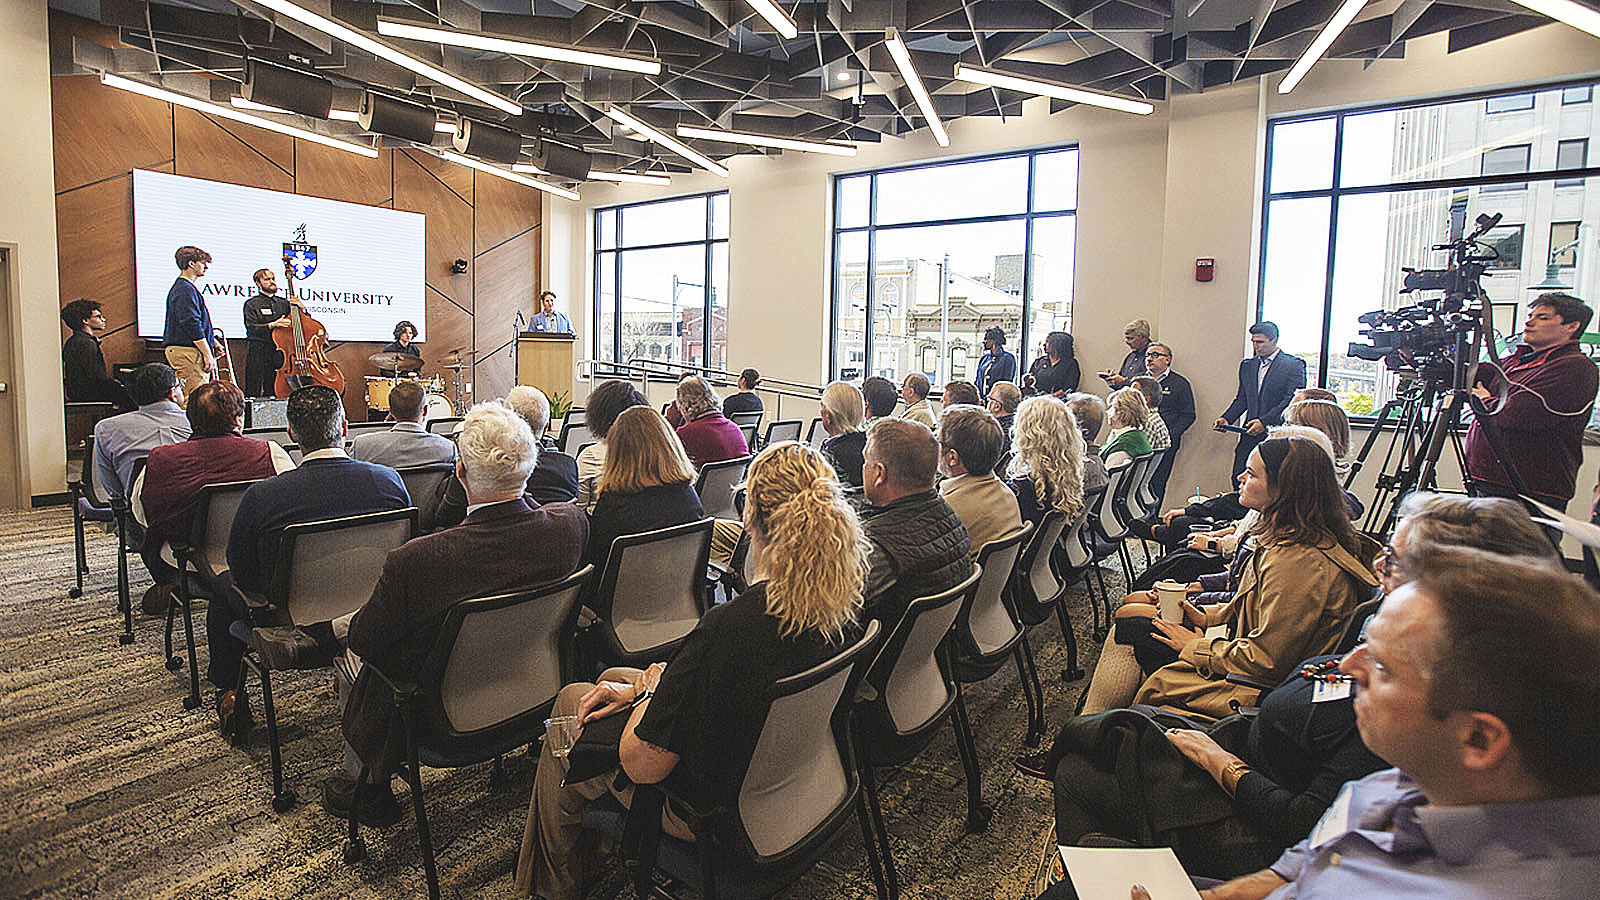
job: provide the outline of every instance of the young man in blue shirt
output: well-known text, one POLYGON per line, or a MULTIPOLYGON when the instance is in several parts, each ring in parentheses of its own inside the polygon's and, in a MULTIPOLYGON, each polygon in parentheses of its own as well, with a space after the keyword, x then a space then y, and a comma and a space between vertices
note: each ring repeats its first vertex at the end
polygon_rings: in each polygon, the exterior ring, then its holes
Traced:
POLYGON ((216 378, 217 367, 213 339, 213 326, 208 309, 196 285, 197 280, 204 276, 212 260, 211 254, 195 246, 183 246, 175 252, 175 261, 181 273, 168 292, 163 342, 166 359, 182 383, 185 405, 188 397, 199 385, 216 378))

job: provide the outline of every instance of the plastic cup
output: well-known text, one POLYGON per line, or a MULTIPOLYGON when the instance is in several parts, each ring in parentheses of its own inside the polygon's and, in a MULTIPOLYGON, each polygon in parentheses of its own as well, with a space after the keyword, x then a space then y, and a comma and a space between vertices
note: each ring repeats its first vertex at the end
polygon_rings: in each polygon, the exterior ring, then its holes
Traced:
POLYGON ((1157 595, 1158 614, 1162 620, 1175 624, 1181 624, 1183 620, 1183 611, 1182 604, 1187 595, 1187 585, 1178 582, 1166 580, 1156 582, 1154 589, 1157 595))
POLYGON ((576 716, 557 716, 545 721, 546 730, 545 741, 555 758, 565 758, 576 741, 582 729, 581 720, 576 716))

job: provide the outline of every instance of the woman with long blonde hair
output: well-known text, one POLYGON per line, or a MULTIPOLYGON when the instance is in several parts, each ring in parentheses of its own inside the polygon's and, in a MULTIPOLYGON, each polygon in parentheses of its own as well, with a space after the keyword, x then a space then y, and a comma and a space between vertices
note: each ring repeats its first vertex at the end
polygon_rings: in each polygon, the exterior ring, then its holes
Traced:
MULTIPOLYGON (((733 769, 758 741, 777 681, 826 661, 859 636, 858 617, 869 549, 856 516, 845 502, 832 468, 817 450, 796 441, 767 447, 749 466, 744 524, 751 536, 757 582, 736 598, 709 610, 669 664, 658 663, 645 670, 614 668, 602 674, 599 684, 570 684, 559 693, 552 715, 577 715, 584 723, 620 713, 629 715, 619 746, 620 766, 634 784, 654 784, 672 774, 698 808, 736 805, 733 769)), ((581 810, 585 801, 614 790, 615 770, 576 784, 563 784, 567 770, 548 741, 539 762, 517 873, 517 886, 548 900, 576 900, 581 896, 582 850, 581 810)), ((669 811, 663 830, 683 840, 694 840, 692 832, 669 811)), ((632 793, 617 793, 625 803, 632 793)))
POLYGON ((1084 513, 1083 469, 1086 446, 1073 413, 1065 403, 1051 396, 1041 395, 1022 400, 1014 419, 1011 461, 1009 465, 1010 487, 1017 496, 1022 519, 1039 525, 1048 510, 1060 510, 1069 524, 1075 523, 1084 513))

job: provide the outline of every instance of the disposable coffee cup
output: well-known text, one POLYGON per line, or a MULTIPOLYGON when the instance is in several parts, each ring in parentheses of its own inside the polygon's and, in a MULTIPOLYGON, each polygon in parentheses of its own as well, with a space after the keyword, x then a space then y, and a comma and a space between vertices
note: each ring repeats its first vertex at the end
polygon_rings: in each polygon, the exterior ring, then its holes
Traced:
POLYGON ((582 728, 580 719, 576 716, 557 716, 545 721, 546 729, 545 740, 555 758, 565 758, 577 739, 582 728))
POLYGON ((1175 624, 1181 624, 1183 620, 1183 611, 1182 604, 1187 595, 1187 585, 1169 580, 1157 581, 1154 587, 1157 597, 1159 615, 1162 620, 1175 624))

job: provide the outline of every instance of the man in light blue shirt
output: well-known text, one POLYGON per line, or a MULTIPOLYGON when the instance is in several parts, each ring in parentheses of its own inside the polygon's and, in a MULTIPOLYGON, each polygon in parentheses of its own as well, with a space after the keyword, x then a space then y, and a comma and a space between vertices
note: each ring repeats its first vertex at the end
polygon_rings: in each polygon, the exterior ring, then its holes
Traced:
POLYGON ((555 310, 556 294, 551 291, 545 291, 540 294, 541 311, 533 316, 529 324, 529 330, 537 332, 574 334, 574 330, 568 316, 555 310))
POLYGON ((180 404, 182 396, 174 370, 164 363, 149 363, 136 370, 131 381, 132 395, 138 406, 136 410, 100 420, 94 428, 94 455, 89 464, 94 465, 94 478, 107 498, 122 500, 129 496, 134 465, 155 447, 188 440, 192 428, 180 404))
POLYGON ((1340 669, 1353 679, 1358 724, 1363 741, 1374 753, 1398 766, 1347 784, 1310 835, 1281 856, 1271 867, 1205 891, 1206 900, 1327 900, 1349 898, 1592 898, 1600 881, 1600 621, 1600 599, 1583 582, 1542 562, 1463 549, 1430 549, 1421 554, 1414 581, 1389 595, 1370 627, 1368 641, 1346 657, 1340 669))

